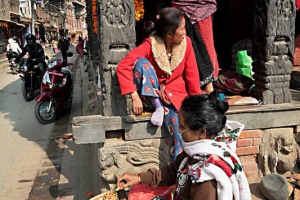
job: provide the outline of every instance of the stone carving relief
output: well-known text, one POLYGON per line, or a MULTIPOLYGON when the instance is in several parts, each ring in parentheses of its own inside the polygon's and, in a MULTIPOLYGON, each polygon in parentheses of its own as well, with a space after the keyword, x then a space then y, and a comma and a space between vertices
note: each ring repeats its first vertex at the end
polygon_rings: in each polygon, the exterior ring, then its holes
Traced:
POLYGON ((123 25, 127 26, 134 23, 134 20, 132 12, 134 12, 133 1, 123 0, 105 0, 100 2, 103 7, 103 11, 102 14, 104 18, 105 18, 108 24, 113 25, 123 25))
POLYGON ((271 1, 257 0, 255 6, 254 13, 253 40, 255 56, 254 60, 255 60, 253 67, 255 83, 255 87, 253 91, 254 96, 261 100, 266 104, 273 104, 290 103, 292 100, 292 96, 289 90, 289 86, 292 63, 290 61, 292 53, 294 49, 295 12, 295 8, 294 1, 290 0, 281 0, 271 1))
POLYGON ((164 139, 148 139, 146 140, 124 141, 116 139, 110 139, 105 141, 104 146, 98 150, 98 156, 100 171, 101 187, 102 193, 106 189, 114 189, 117 177, 126 172, 135 173, 146 171, 150 168, 158 168, 164 166, 168 164, 169 158, 168 146, 165 144, 164 139))
POLYGON ((287 172, 293 171, 296 165, 300 158, 300 149, 299 145, 295 141, 292 128, 281 128, 277 129, 271 129, 264 131, 262 140, 260 146, 260 150, 258 164, 259 162, 259 167, 265 176, 266 175, 272 173, 276 173, 283 174, 287 172))

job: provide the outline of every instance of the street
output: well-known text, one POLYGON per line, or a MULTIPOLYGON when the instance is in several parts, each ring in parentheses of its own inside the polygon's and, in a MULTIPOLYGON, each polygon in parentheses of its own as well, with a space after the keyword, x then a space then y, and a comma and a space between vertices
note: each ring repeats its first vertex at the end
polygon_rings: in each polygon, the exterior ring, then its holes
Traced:
MULTIPOLYGON (((21 80, 18 75, 12 75, 8 68, 0 71, 0 162, 0 200, 6 200, 49 199, 55 198, 58 194, 48 194, 52 192, 50 186, 56 185, 56 191, 60 173, 60 163, 63 152, 64 145, 63 134, 66 133, 68 127, 69 113, 63 112, 54 123, 43 125, 36 120, 34 113, 35 100, 28 102, 25 101, 21 93, 21 80), (42 176, 46 172, 47 176, 42 176), (36 177, 43 177, 43 179, 36 177)), ((68 60, 71 62, 76 62, 77 54, 68 60)))

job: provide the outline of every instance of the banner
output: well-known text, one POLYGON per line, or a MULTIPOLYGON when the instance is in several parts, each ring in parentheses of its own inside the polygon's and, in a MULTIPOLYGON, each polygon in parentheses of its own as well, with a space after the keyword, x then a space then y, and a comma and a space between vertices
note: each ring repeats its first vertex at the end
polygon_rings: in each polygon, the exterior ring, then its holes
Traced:
POLYGON ((28 7, 28 3, 27 0, 19 0, 19 6, 20 8, 24 8, 28 7))
POLYGON ((43 4, 43 0, 36 0, 36 4, 43 4))

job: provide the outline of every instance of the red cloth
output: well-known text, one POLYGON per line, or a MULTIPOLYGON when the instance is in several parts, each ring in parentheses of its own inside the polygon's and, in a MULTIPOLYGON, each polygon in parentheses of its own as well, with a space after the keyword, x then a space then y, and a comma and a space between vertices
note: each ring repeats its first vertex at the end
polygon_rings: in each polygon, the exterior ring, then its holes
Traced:
POLYGON ((210 58, 212 63, 214 67, 214 73, 213 75, 214 79, 218 79, 219 65, 214 45, 213 31, 212 22, 212 17, 210 16, 204 19, 199 22, 198 23, 199 32, 204 42, 210 58))
POLYGON ((300 8, 300 0, 296 0, 296 10, 299 10, 300 8))
POLYGON ((170 186, 166 186, 152 187, 148 185, 144 184, 139 184, 131 187, 130 192, 129 190, 128 200, 136 200, 140 199, 145 200, 150 200, 153 198, 158 196, 163 197, 167 200, 172 200, 172 198, 171 194, 173 189, 175 189, 175 185, 170 186))
POLYGON ((151 41, 149 37, 140 45, 129 52, 125 58, 121 61, 116 69, 121 90, 122 95, 128 94, 137 90, 136 86, 133 81, 133 74, 132 70, 135 62, 138 58, 144 58, 148 59, 155 69, 157 74, 160 85, 164 80, 165 90, 166 94, 176 109, 179 110, 182 102, 187 95, 197 94, 201 94, 203 93, 200 88, 200 79, 197 67, 195 56, 191 42, 190 38, 187 36, 187 45, 183 60, 172 72, 172 75, 168 77, 166 73, 159 68, 154 58, 151 47, 151 41))
POLYGON ((298 35, 297 36, 295 40, 295 51, 293 59, 293 65, 296 66, 300 66, 300 34, 298 35))
POLYGON ((180 9, 184 11, 190 20, 192 24, 196 23, 212 15, 217 9, 217 4, 216 0, 172 0, 172 6, 180 9))

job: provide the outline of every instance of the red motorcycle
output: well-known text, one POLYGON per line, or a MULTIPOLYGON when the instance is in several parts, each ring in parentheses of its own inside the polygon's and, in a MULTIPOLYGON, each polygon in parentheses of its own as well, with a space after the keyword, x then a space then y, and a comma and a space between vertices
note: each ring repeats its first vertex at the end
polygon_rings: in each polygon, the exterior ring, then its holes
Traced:
MULTIPOLYGON (((73 80, 72 73, 69 68, 74 63, 64 63, 62 58, 52 58, 49 62, 47 70, 44 75, 42 80, 41 87, 41 94, 36 98, 37 103, 35 106, 35 116, 38 121, 43 124, 47 124, 55 121, 58 112, 65 107, 71 107, 71 97, 73 89, 73 80)), ((72 52, 68 52, 67 56, 70 57, 74 54, 72 52)))

